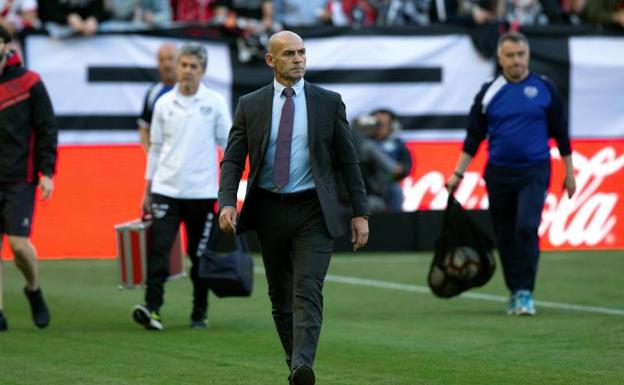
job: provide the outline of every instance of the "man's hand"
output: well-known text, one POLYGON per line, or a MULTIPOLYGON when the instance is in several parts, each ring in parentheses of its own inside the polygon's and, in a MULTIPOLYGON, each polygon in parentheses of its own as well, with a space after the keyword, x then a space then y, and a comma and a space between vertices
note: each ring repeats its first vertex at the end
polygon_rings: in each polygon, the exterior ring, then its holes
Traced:
POLYGON ((142 216, 145 219, 151 217, 152 211, 151 184, 151 180, 146 180, 146 185, 143 197, 141 204, 141 208, 142 216))
POLYGON ((368 241, 369 233, 368 221, 365 217, 360 216, 352 218, 351 223, 351 230, 352 234, 351 237, 351 241, 353 245, 353 250, 356 251, 366 245, 368 241))
POLYGON ((620 10, 620 11, 614 13, 612 18, 614 22, 618 24, 622 27, 624 27, 624 10, 620 10))
POLYGON ((70 13, 67 17, 67 24, 76 32, 82 32, 83 26, 83 20, 81 16, 80 16, 76 13, 70 13))
POLYGON ((146 190, 143 197, 141 205, 142 214, 144 217, 149 216, 152 214, 152 210, 151 205, 152 203, 151 194, 150 192, 146 190))
POLYGON ((54 184, 51 178, 51 177, 43 175, 40 179, 39 182, 39 187, 41 191, 43 200, 48 200, 51 196, 54 189, 54 184))
POLYGON ((450 194, 453 194, 454 192, 457 188, 461 180, 455 173, 454 173, 449 176, 445 185, 446 188, 450 194))
MULTIPOLYGON (((563 187, 567 192, 570 199, 576 190, 576 183, 574 173, 574 169, 572 157, 570 153, 569 155, 563 156, 562 159, 564 163, 565 170, 565 174, 563 187)), ((624 10, 623 13, 624 15, 624 10)))
POLYGON ((575 178, 573 174, 566 174, 566 175, 564 179, 564 188, 567 192, 569 197, 570 199, 575 192, 576 190, 576 185, 575 178))
POLYGON ((222 231, 229 234, 236 234, 236 228, 238 217, 237 212, 235 208, 230 206, 222 207, 219 217, 219 225, 222 231))

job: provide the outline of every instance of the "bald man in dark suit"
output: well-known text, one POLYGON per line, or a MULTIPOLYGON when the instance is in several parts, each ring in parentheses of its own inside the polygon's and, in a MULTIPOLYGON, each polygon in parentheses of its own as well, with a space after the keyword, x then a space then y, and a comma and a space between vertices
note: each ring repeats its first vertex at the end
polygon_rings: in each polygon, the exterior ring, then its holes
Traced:
POLYGON ((271 36, 265 62, 274 70, 275 82, 240 98, 222 163, 219 195, 220 227, 228 233, 240 233, 248 229, 256 229, 261 247, 274 319, 290 371, 289 382, 296 385, 311 385, 315 383, 313 367, 322 321, 322 289, 336 238, 344 234, 345 229, 339 208, 336 178, 338 171, 345 184, 352 205, 351 236, 354 251, 366 245, 369 233, 368 224, 369 211, 358 159, 340 95, 304 81, 306 52, 303 40, 295 33, 283 31, 271 36), (250 162, 246 197, 239 216, 236 210, 237 193, 247 154, 250 162))

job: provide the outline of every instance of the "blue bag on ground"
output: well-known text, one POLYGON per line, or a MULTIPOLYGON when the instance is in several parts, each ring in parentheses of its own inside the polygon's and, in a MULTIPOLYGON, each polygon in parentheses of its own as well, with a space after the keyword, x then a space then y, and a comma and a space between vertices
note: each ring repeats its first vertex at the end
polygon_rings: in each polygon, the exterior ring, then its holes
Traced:
POLYGON ((219 297, 242 296, 250 296, 253 288, 253 260, 248 251, 248 247, 245 238, 241 235, 233 236, 223 233, 216 222, 209 231, 210 235, 207 244, 198 246, 199 264, 198 275, 207 281, 208 287, 219 297), (217 246, 224 243, 233 244, 234 250, 223 253, 217 252, 217 246))

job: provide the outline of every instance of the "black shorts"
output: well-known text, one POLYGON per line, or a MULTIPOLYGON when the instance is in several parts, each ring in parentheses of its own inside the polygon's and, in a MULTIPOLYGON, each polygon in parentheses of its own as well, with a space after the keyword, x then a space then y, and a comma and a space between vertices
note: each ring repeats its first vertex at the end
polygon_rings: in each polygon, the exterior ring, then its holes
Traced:
POLYGON ((18 236, 29 237, 31 232, 31 228, 35 198, 36 185, 25 182, 21 182, 7 186, 0 186, 0 235, 3 234, 18 236))

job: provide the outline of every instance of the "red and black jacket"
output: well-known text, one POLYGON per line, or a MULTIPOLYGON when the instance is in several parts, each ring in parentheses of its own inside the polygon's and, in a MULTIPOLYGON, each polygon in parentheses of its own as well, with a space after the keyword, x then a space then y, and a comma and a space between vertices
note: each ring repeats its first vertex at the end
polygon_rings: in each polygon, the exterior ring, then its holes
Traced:
POLYGON ((37 184, 39 174, 51 176, 55 173, 57 153, 57 128, 53 110, 49 96, 38 74, 20 67, 19 63, 9 60, 0 77, 0 185, 6 185, 24 181, 37 184))

